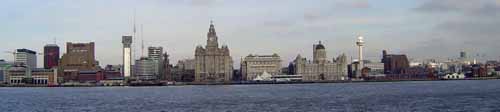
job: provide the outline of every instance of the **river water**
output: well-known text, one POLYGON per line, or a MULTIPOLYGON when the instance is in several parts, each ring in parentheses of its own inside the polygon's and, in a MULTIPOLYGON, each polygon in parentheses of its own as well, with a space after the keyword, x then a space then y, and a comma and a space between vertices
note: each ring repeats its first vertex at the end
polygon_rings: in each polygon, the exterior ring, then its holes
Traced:
POLYGON ((236 112, 249 111, 254 112, 277 111, 292 112, 296 111, 300 112, 309 111, 318 112, 323 111, 327 112, 336 111, 393 111, 397 112, 414 111, 428 112, 439 111, 500 111, 500 80, 469 80, 467 81, 427 81, 405 82, 382 82, 348 83, 310 84, 253 85, 226 85, 192 86, 146 87, 91 87, 69 88, 0 88, 0 111, 7 112, 17 111, 24 112, 70 112, 74 111, 97 112, 151 112, 174 111, 236 112))

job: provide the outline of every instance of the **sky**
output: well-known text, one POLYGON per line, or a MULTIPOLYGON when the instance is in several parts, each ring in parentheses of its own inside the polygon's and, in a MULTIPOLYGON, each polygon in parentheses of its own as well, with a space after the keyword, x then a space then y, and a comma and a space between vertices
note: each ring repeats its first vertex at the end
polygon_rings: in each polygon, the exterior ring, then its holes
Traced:
MULTIPOLYGON (((365 59, 380 60, 382 50, 386 50, 390 53, 399 54, 406 54, 412 59, 427 59, 432 58, 445 59, 458 57, 460 51, 466 51, 471 56, 481 59, 499 59, 500 36, 500 0, 49 0, 1 0, 0 5, 0 44, 0 59, 12 60, 13 55, 4 52, 22 48, 28 48, 42 53, 44 45, 56 42, 61 48, 61 56, 65 51, 65 42, 96 42, 96 58, 101 65, 112 64, 122 64, 121 35, 132 35, 134 19, 138 29, 139 37, 136 41, 136 57, 141 56, 140 37, 144 39, 144 46, 162 46, 170 55, 173 64, 182 59, 193 58, 195 47, 206 44, 206 35, 211 20, 213 20, 221 45, 228 45, 235 64, 238 65, 241 58, 250 54, 259 54, 263 55, 276 53, 280 55, 284 65, 292 60, 299 54, 311 60, 313 44, 321 40, 326 47, 328 57, 333 58, 343 53, 355 60, 357 49, 355 45, 356 37, 360 35, 365 37, 365 59)), ((38 55, 38 66, 43 67, 43 57, 38 55)))

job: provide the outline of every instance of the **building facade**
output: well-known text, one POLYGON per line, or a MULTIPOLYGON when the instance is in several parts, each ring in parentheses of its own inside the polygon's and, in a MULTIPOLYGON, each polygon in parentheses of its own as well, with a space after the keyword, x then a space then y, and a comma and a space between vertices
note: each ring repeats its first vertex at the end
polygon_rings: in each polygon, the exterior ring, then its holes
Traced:
POLYGON ((304 58, 300 55, 297 56, 293 63, 295 73, 298 75, 302 75, 303 80, 306 81, 311 81, 332 80, 346 80, 348 79, 347 68, 347 60, 345 55, 343 54, 339 56, 335 59, 335 58, 331 61, 327 59, 325 46, 320 42, 317 44, 313 45, 313 60, 311 61, 304 58))
POLYGON ((93 71, 95 72, 99 70, 99 68, 95 59, 95 46, 94 42, 86 43, 74 43, 68 42, 66 45, 66 52, 62 57, 59 64, 59 73, 61 74, 64 81, 75 82, 82 82, 79 79, 80 71, 93 71))
POLYGON ((135 61, 135 66, 134 75, 133 75, 136 80, 145 81, 149 81, 156 80, 158 79, 158 75, 155 74, 155 68, 157 63, 156 63, 151 59, 150 59, 147 57, 141 57, 140 59, 135 61))
POLYGON ((202 46, 197 46, 195 53, 195 81, 200 82, 229 82, 232 80, 233 72, 233 61, 230 55, 229 48, 223 44, 219 49, 218 38, 213 24, 211 22, 209 30, 207 34, 207 44, 204 49, 202 46))
POLYGON ((172 75, 172 79, 175 81, 180 82, 190 82, 194 81, 195 77, 195 68, 196 62, 195 64, 195 59, 182 59, 184 60, 179 60, 175 66, 171 68, 172 75))
POLYGON ((400 54, 401 55, 395 54, 387 54, 387 51, 385 50, 383 50, 383 57, 381 61, 383 64, 384 62, 384 74, 401 74, 405 72, 408 68, 410 68, 408 59, 406 55, 400 54))
POLYGON ((158 76, 159 79, 163 79, 165 78, 162 71, 163 71, 163 66, 162 68, 163 62, 163 48, 161 47, 148 47, 148 58, 154 62, 154 75, 158 76))
POLYGON ((172 64, 171 66, 169 56, 166 51, 163 55, 162 53, 162 60, 160 64, 160 69, 161 67, 160 72, 161 78, 159 79, 169 81, 174 81, 172 73, 172 64))
POLYGON ((17 52, 15 54, 15 63, 18 64, 24 65, 31 68, 36 68, 37 66, 37 59, 36 54, 37 56, 36 52, 28 49, 17 49, 17 52))
POLYGON ((180 60, 177 62, 177 66, 181 69, 190 70, 194 70, 196 65, 196 63, 195 59, 182 59, 184 60, 180 60))
POLYGON ((14 85, 32 84, 33 85, 52 85, 56 84, 56 79, 55 77, 57 73, 57 71, 53 69, 34 68, 34 69, 23 67, 12 67, 7 71, 8 77, 8 83, 14 85))
POLYGON ((132 52, 131 48, 132 42, 132 36, 122 36, 123 51, 123 76, 128 78, 129 76, 130 78, 132 71, 131 73, 132 56, 132 52))
POLYGON ((57 67, 59 63, 60 55, 60 51, 59 46, 58 46, 55 44, 49 44, 44 46, 44 67, 45 69, 49 69, 55 67, 57 67))
POLYGON ((247 81, 255 79, 258 76, 266 72, 272 76, 281 74, 281 68, 282 68, 281 64, 281 60, 280 56, 276 54, 270 55, 251 55, 251 54, 247 56, 241 61, 241 74, 242 80, 247 80, 247 81))

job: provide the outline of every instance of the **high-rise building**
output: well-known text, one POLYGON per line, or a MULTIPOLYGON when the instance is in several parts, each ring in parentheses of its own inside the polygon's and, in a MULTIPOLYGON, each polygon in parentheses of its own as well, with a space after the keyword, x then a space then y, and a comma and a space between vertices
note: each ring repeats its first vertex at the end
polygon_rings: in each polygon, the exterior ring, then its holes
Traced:
POLYGON ((276 54, 270 55, 251 55, 251 54, 247 56, 241 61, 241 75, 242 80, 252 80, 256 78, 257 78, 257 76, 261 75, 265 72, 266 72, 273 76, 276 75, 280 75, 281 73, 281 61, 280 56, 276 54))
POLYGON ((154 72, 155 70, 154 74, 160 79, 164 79, 164 76, 162 72, 163 70, 162 66, 163 64, 163 48, 161 47, 148 47, 148 58, 153 61, 154 61, 155 65, 154 63, 154 72))
POLYGON ((36 52, 28 49, 17 49, 17 52, 15 54, 15 63, 18 64, 24 65, 31 68, 36 68, 37 66, 37 61, 36 54, 37 56, 36 52))
POLYGON ((313 62, 309 61, 305 58, 304 58, 299 54, 296 58, 293 63, 293 69, 295 74, 298 75, 302 75, 304 81, 311 81, 332 80, 345 80, 348 78, 347 69, 347 59, 345 55, 343 54, 337 57, 336 60, 334 57, 333 61, 328 60, 326 54, 326 49, 324 45, 320 42, 317 44, 313 45, 313 62))
POLYGON ((156 63, 151 59, 150 59, 147 57, 141 57, 140 59, 135 61, 135 66, 134 75, 133 75, 136 80, 144 81, 148 81, 157 80, 158 78, 157 74, 156 76, 155 73, 155 67, 157 63, 156 63))
POLYGON ((218 39, 213 23, 211 23, 210 26, 209 31, 207 34, 207 44, 204 49, 202 46, 197 46, 195 52, 195 60, 196 64, 195 71, 195 81, 200 82, 231 82, 233 75, 233 61, 230 55, 229 49, 225 44, 219 49, 218 39))
POLYGON ((122 36, 123 51, 123 76, 126 77, 130 77, 131 75, 131 70, 132 54, 131 48, 132 40, 132 36, 122 36))
POLYGON ((163 52, 163 48, 161 47, 148 47, 148 57, 153 60, 160 60, 162 57, 163 52))
POLYGON ((49 44, 44 46, 44 67, 45 69, 49 69, 55 67, 57 67, 59 63, 60 55, 60 51, 59 47, 55 44, 49 44))

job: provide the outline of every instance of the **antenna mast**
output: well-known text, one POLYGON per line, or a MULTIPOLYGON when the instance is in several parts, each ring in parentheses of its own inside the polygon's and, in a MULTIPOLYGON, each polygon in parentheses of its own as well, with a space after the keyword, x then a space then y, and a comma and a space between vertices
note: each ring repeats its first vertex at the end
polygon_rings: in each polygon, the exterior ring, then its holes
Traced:
POLYGON ((133 47, 132 55, 134 56, 132 56, 134 60, 136 57, 136 53, 137 49, 136 44, 133 44, 137 42, 137 38, 136 31, 137 30, 136 27, 136 8, 134 8, 133 17, 133 39, 134 41, 132 43, 132 49, 133 47))
POLYGON ((142 47, 141 52, 141 57, 144 57, 144 38, 143 34, 144 36, 143 29, 143 24, 141 24, 141 49, 142 47))

